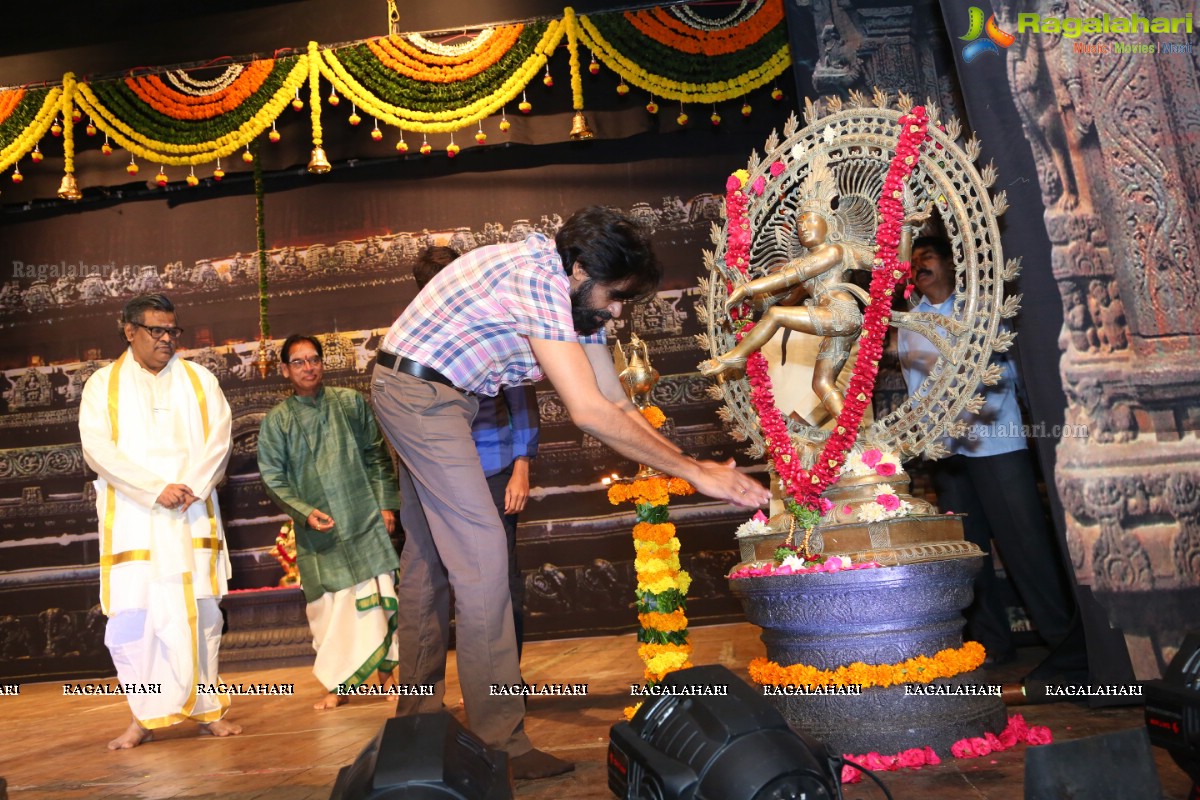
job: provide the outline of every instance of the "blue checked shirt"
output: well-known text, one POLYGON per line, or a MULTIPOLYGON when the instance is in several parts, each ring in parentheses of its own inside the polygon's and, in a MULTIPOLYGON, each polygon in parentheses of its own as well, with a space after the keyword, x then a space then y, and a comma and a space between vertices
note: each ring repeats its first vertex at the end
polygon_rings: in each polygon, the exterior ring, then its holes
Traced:
POLYGON ((463 390, 494 397, 502 387, 538 382, 544 375, 529 344, 529 339, 606 343, 605 330, 583 338, 574 330, 569 280, 553 241, 535 233, 521 242, 485 246, 468 252, 438 273, 406 308, 384 338, 381 349, 412 360, 441 373, 463 390))
POLYGON ((539 439, 539 418, 536 401, 536 392, 530 384, 516 387, 504 387, 499 395, 493 397, 479 396, 479 410, 472 426, 472 433, 486 477, 490 477, 508 467, 518 457, 536 458, 539 439))

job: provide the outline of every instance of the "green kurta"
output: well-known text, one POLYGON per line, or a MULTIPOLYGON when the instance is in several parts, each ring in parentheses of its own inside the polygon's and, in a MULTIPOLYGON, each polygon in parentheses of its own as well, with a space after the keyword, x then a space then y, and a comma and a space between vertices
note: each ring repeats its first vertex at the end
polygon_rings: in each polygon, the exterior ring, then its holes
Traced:
POLYGON ((270 497, 294 520, 298 566, 307 603, 327 592, 339 591, 398 568, 399 560, 381 515, 381 509, 396 510, 400 505, 396 474, 373 415, 361 393, 348 389, 324 386, 315 397, 292 396, 272 409, 263 421, 258 437, 258 463, 263 484, 270 497), (322 532, 308 527, 307 518, 315 508, 328 514, 336 521, 332 531, 322 532))

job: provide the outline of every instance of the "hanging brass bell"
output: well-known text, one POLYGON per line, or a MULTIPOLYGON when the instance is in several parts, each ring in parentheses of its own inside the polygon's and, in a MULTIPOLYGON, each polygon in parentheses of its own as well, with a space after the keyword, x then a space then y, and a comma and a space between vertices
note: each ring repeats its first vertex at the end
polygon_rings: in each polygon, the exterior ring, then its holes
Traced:
POLYGON ((76 179, 73 173, 65 173, 57 191, 57 196, 61 199, 73 201, 77 201, 82 198, 82 194, 78 187, 76 179))
POLYGON ((575 112, 570 133, 570 138, 578 140, 594 138, 594 132, 589 128, 587 120, 582 110, 575 112))
POLYGON ((323 148, 319 146, 313 148, 310 160, 307 166, 307 171, 312 174, 324 174, 330 172, 332 167, 323 148))

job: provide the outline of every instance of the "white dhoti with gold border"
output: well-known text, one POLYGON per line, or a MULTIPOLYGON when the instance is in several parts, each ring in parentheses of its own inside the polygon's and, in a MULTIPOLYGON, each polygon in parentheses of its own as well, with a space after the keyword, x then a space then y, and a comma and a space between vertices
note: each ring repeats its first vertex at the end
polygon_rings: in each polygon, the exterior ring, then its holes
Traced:
POLYGON ((231 414, 215 377, 203 367, 175 357, 157 374, 144 370, 128 351, 115 362, 91 375, 83 391, 79 421, 85 460, 100 476, 95 483, 99 526, 101 605, 109 620, 105 637, 122 683, 161 684, 161 693, 128 695, 134 716, 144 728, 160 728, 188 719, 206 724, 221 718, 229 706, 229 695, 204 692, 206 686, 220 683, 216 664, 222 626, 218 599, 226 593, 230 567, 215 490, 229 457, 231 414), (164 487, 174 483, 187 485, 198 499, 185 511, 167 509, 156 502, 164 487))
POLYGON ((342 686, 349 688, 361 685, 375 672, 391 673, 398 663, 398 647, 396 635, 398 604, 395 586, 396 572, 389 572, 340 591, 328 592, 306 606, 307 615, 314 638, 314 647, 317 653, 313 669, 314 676, 332 693, 342 686))

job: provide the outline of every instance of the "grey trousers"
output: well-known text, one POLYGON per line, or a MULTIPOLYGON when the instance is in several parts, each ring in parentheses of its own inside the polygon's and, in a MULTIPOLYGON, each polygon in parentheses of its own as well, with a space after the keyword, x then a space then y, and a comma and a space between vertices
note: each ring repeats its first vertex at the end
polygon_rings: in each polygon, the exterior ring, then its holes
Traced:
POLYGON ((533 748, 524 731, 524 703, 521 696, 492 696, 489 690, 492 684, 519 685, 521 681, 508 579, 507 539, 488 488, 470 430, 479 401, 452 388, 376 366, 372 382, 372 401, 380 426, 400 456, 401 524, 406 535, 400 563, 398 631, 400 683, 437 686, 434 697, 401 697, 397 705, 397 716, 441 711, 449 633, 449 587, 454 587, 458 672, 470 727, 485 743, 517 757, 533 748))

